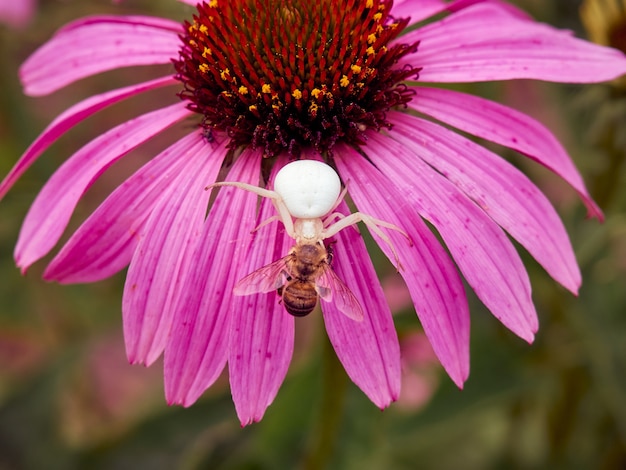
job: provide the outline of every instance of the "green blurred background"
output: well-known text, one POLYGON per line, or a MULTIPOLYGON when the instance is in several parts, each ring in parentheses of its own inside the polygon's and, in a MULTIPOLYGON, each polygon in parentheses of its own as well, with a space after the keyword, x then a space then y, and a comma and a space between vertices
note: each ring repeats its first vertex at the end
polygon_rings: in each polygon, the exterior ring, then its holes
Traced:
MULTIPOLYGON (((578 299, 561 288, 521 249, 530 274, 541 327, 532 347, 509 333, 472 295, 471 374, 463 392, 458 390, 435 362, 420 333, 419 323, 404 301, 402 285, 378 251, 373 254, 394 307, 405 356, 404 390, 400 401, 381 413, 347 378, 331 352, 318 314, 298 322, 296 352, 286 381, 261 422, 241 430, 233 408, 226 378, 222 378, 192 408, 168 407, 164 401, 160 361, 149 369, 127 365, 123 347, 120 306, 124 275, 91 285, 60 286, 40 280, 45 262, 36 263, 23 278, 15 266, 11 256, 24 215, 39 189, 63 160, 100 131, 173 97, 156 92, 95 115, 56 143, 0 203, 0 469, 280 469, 284 468, 375 469, 626 469, 626 194, 624 160, 626 149, 626 91, 617 84, 577 86, 521 81, 467 86, 462 89, 508 103, 546 123, 566 146, 607 217, 604 223, 588 219, 574 193, 551 174, 512 152, 496 149, 525 170, 551 198, 568 228, 585 279, 578 299)), ((18 65, 59 27, 75 18, 94 13, 153 14, 182 20, 191 10, 172 0, 127 0, 117 4, 107 0, 39 0, 39 12, 25 28, 16 29, 0 24, 0 176, 4 176, 27 146, 48 123, 65 108, 87 96, 154 76, 154 68, 115 71, 82 81, 48 97, 24 98, 17 77, 18 65)), ((123 177, 171 141, 172 136, 150 142, 103 176, 80 205, 71 226, 74 228, 123 177)), ((586 36, 575 0, 519 0, 519 4, 538 19, 586 36)))

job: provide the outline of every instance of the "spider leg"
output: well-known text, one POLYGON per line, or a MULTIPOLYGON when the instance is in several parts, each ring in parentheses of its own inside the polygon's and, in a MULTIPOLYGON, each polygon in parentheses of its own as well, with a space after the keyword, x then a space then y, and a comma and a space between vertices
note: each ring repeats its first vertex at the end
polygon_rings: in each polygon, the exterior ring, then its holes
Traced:
POLYGON ((262 197, 273 199, 279 196, 275 192, 258 186, 251 185, 247 183, 239 182, 217 182, 219 183, 214 183, 205 187, 205 190, 209 190, 215 187, 221 187, 228 186, 237 187, 256 194, 262 197))
POLYGON ((346 185, 341 192, 338 197, 333 207, 327 212, 331 213, 339 206, 344 199, 346 194, 347 194, 347 184, 350 182, 348 181, 347 180, 346 185))
POLYGON ((254 228, 251 232, 251 233, 255 233, 256 232, 263 227, 274 221, 282 219, 277 214, 266 219, 254 228))
POLYGON ((270 190, 256 186, 241 182, 220 182, 209 185, 204 189, 208 190, 217 187, 230 186, 239 188, 256 194, 261 197, 269 198, 273 204, 278 213, 278 216, 273 216, 262 222, 253 230, 253 232, 274 220, 280 220, 283 224, 287 233, 291 238, 295 238, 295 234, 292 217, 282 199, 275 191, 270 190))
MULTIPOLYGON (((325 218, 323 222, 325 230, 326 229, 331 226, 338 221, 343 219, 347 216, 346 215, 339 212, 333 212, 325 218)), ((355 224, 352 224, 351 226, 358 234, 358 230, 355 224)))
POLYGON ((413 243, 408 234, 401 228, 395 225, 359 212, 355 212, 340 219, 340 220, 326 228, 323 233, 323 238, 327 238, 332 236, 347 227, 362 222, 373 232, 378 235, 381 239, 387 243, 395 259, 397 271, 404 269, 401 264, 398 254, 390 238, 379 227, 395 230, 405 236, 412 247, 413 243))
POLYGON ((323 223, 325 228, 330 226, 338 220, 342 219, 346 217, 344 214, 337 212, 333 212, 325 217, 323 223))

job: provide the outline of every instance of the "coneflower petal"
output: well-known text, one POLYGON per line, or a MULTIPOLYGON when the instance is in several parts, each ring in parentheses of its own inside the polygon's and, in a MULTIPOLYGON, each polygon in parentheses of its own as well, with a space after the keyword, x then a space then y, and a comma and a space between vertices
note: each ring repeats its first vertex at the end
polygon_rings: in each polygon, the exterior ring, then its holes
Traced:
MULTIPOLYGON (((401 380, 400 349, 390 309, 363 240, 359 234, 349 228, 336 234, 337 243, 333 247, 333 268, 358 299, 364 311, 363 321, 357 322, 344 315, 333 302, 321 302, 327 334, 333 347, 347 374, 356 385, 360 387, 372 402, 382 409, 398 398, 400 391, 401 380)), ((343 202, 339 207, 339 212, 348 213, 347 205, 343 202)))
MULTIPOLYGON (((252 236, 250 232, 256 225, 257 195, 237 188, 226 187, 220 189, 206 221, 183 289, 186 293, 176 305, 176 317, 166 350, 164 363, 165 391, 168 402, 190 406, 219 376, 227 362, 232 310, 232 290, 235 283, 246 275, 247 250, 252 236)), ((226 179, 258 185, 260 173, 260 152, 246 150, 235 162, 226 179)), ((256 312, 247 312, 252 316, 256 312)))
POLYGON ((368 156, 376 166, 394 182, 401 198, 410 203, 419 214, 433 224, 439 232, 464 276, 478 296, 494 315, 508 328, 526 341, 531 342, 538 327, 537 315, 532 301, 529 279, 519 256, 502 230, 477 206, 444 177, 430 167, 411 151, 393 140, 376 134, 371 134, 368 156))
POLYGON ((421 65, 420 82, 472 82, 526 78, 560 82, 583 83, 593 83, 609 80, 626 73, 626 64, 622 53, 614 49, 603 47, 575 38, 568 32, 516 17, 489 3, 480 3, 459 11, 443 19, 402 36, 398 40, 404 42, 420 41, 417 52, 405 55, 399 64, 421 65))
MULTIPOLYGON (((401 227, 411 237, 412 246, 403 235, 395 231, 383 229, 393 244, 403 266, 399 272, 405 281, 425 332, 443 366, 455 383, 461 388, 469 373, 469 341, 470 325, 469 308, 463 286, 457 270, 442 245, 422 220, 413 207, 406 204, 394 183, 351 149, 345 147, 337 152, 336 160, 340 173, 348 185, 351 197, 360 211, 401 227)), ((396 263, 387 243, 379 238, 375 233, 370 232, 390 261, 396 263)))
POLYGON ((65 228, 78 201, 95 180, 113 163, 136 147, 189 114, 183 102, 146 114, 120 125, 103 134, 83 147, 65 162, 51 177, 35 199, 23 223, 14 254, 17 265, 24 271, 34 262, 46 254, 56 244, 65 228))
POLYGON ((495 0, 455 0, 448 2, 441 0, 395 0, 393 6, 393 12, 394 16, 399 18, 410 17, 412 24, 418 23, 422 21, 444 12, 454 12, 477 3, 488 2, 493 5, 496 5, 506 13, 522 18, 529 18, 528 14, 505 1, 495 0))
POLYGON ((178 141, 146 164, 117 188, 74 233, 48 266, 44 273, 44 278, 62 283, 74 283, 93 282, 110 276, 129 264, 139 239, 139 235, 155 205, 171 185, 176 183, 176 178, 188 164, 181 156, 188 154, 190 147, 195 145, 195 139, 191 138, 178 141))
POLYGON ((132 17, 94 16, 76 21, 59 30, 54 37, 31 55, 20 68, 20 76, 26 94, 33 96, 45 95, 57 90, 75 81, 98 73, 123 67, 154 64, 166 64, 179 54, 180 40, 178 36, 182 29, 180 24, 166 19, 137 16, 132 17))
POLYGON ((602 212, 589 195, 582 179, 568 154, 551 132, 540 123, 529 116, 504 105, 472 95, 455 91, 425 87, 413 87, 416 94, 415 99, 409 103, 410 107, 471 134, 513 149, 531 158, 557 174, 576 190, 586 206, 590 216, 603 219, 602 212))
POLYGON ((127 355, 131 363, 151 364, 161 353, 166 344, 175 307, 191 263, 196 245, 200 239, 210 193, 204 189, 207 183, 214 182, 227 152, 224 144, 214 148, 207 144, 198 131, 184 138, 191 144, 186 154, 180 155, 186 162, 185 167, 156 204, 139 237, 139 241, 128 270, 123 297, 122 308, 127 355))
POLYGON ((41 154, 61 136, 77 124, 98 111, 108 106, 132 96, 156 88, 176 83, 173 77, 167 76, 139 84, 115 90, 88 98, 69 108, 56 118, 32 143, 0 184, 0 200, 5 195, 17 180, 38 158, 41 154))
POLYGON ((393 15, 398 18, 405 18, 410 17, 412 23, 417 23, 441 12, 445 11, 447 4, 441 0, 395 0, 393 3, 393 15))
MULTIPOLYGON (((295 324, 294 317, 286 313, 275 291, 270 293, 235 297, 231 300, 230 341, 228 362, 231 391, 237 414, 242 426, 259 421, 274 398, 286 375, 293 351, 295 324)), ((244 265, 247 272, 251 272, 284 256, 293 245, 293 240, 286 235, 281 224, 272 224, 263 227, 256 232, 249 249, 247 261, 244 265)), ((261 201, 260 222, 274 215, 275 211, 271 201, 265 199, 261 201)))
POLYGON ((566 230, 556 212, 543 193, 522 173, 503 159, 477 144, 443 127, 416 117, 396 113, 394 138, 410 149, 457 186, 515 239, 527 249, 552 277, 573 293, 577 293, 582 279, 566 230))

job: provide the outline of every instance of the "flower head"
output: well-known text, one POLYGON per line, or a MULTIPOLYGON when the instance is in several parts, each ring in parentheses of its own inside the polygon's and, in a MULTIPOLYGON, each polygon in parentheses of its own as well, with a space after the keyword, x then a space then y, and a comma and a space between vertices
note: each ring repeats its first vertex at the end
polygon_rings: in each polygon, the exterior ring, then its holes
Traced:
POLYGON ((352 144, 362 143, 364 131, 388 125, 386 114, 389 109, 409 101, 412 94, 401 82, 418 74, 415 67, 396 67, 398 60, 409 52, 415 52, 417 45, 394 41, 407 24, 409 19, 395 20, 390 17, 391 1, 357 2, 349 6, 329 0, 311 3, 297 1, 261 2, 251 0, 239 2, 214 1, 199 5, 193 23, 186 23, 181 56, 175 63, 179 78, 186 86, 180 96, 191 103, 190 108, 203 116, 203 127, 212 132, 218 130, 228 133, 231 147, 250 146, 262 148, 268 157, 286 150, 293 156, 303 147, 312 147, 320 153, 328 152, 338 140, 352 144))
MULTIPOLYGON (((437 357, 455 383, 462 386, 469 373, 469 310, 460 274, 490 310, 510 331, 531 342, 538 327, 528 276, 508 234, 526 248, 556 281, 575 293, 582 280, 564 227, 547 198, 516 167, 456 131, 461 131, 518 151, 558 174, 577 191, 592 216, 602 217, 565 150, 542 124, 510 108, 476 96, 425 84, 526 78, 577 83, 607 81, 626 73, 626 58, 620 52, 576 39, 570 34, 533 21, 516 8, 498 0, 425 0, 295 1, 213 0, 197 4, 195 14, 184 24, 153 17, 89 17, 65 26, 25 62, 20 73, 27 94, 47 94, 86 76, 121 67, 173 62, 174 70, 167 76, 98 95, 76 104, 54 120, 32 144, 0 186, 0 197, 54 140, 95 111, 140 93, 167 85, 182 101, 131 119, 97 137, 70 157, 48 181, 27 214, 14 255, 22 271, 50 251, 59 239, 81 194, 114 162, 181 119, 197 120, 199 126, 146 164, 119 186, 67 241, 45 271, 44 278, 64 283, 97 281, 129 266, 122 304, 127 353, 131 362, 150 364, 164 351, 167 401, 190 405, 215 381, 227 363, 236 410, 243 425, 260 419, 281 385, 292 357, 295 319, 285 311, 276 292, 235 296, 232 287, 248 274, 285 256, 294 244, 281 223, 266 224, 250 233, 260 222, 277 216, 271 201, 264 198, 257 214, 257 195, 234 187, 220 188, 210 206, 211 192, 204 190, 226 172, 225 180, 272 189, 274 176, 291 159, 322 159, 337 170, 358 210, 401 230, 372 231, 374 239, 392 262, 397 257, 419 319, 437 357), (435 228, 448 248, 444 248, 424 220, 435 228)), ((361 236, 351 228, 334 234, 332 269, 363 306, 363 322, 342 315, 336 301, 321 304, 327 334, 350 378, 382 409, 399 396, 401 371, 400 350, 390 311, 361 236)), ((343 202, 335 209, 347 217, 348 207, 343 202)))

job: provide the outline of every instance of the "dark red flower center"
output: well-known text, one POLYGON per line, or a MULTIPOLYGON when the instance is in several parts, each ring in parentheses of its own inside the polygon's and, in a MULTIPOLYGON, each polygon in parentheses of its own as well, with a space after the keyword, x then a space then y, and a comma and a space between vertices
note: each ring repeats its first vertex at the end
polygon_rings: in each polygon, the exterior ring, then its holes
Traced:
POLYGON ((418 74, 419 69, 395 66, 401 56, 416 49, 417 44, 391 43, 408 23, 408 19, 396 20, 389 14, 393 0, 212 0, 198 4, 193 23, 186 22, 180 57, 175 63, 178 78, 185 84, 180 97, 189 101, 191 109, 203 116, 202 124, 208 135, 215 131, 226 132, 231 147, 250 146, 263 149, 266 156, 274 156, 285 150, 295 157, 301 148, 309 145, 321 153, 329 151, 340 140, 357 146, 363 143, 363 133, 366 129, 387 126, 386 113, 392 107, 406 104, 412 96, 401 81, 418 74))

